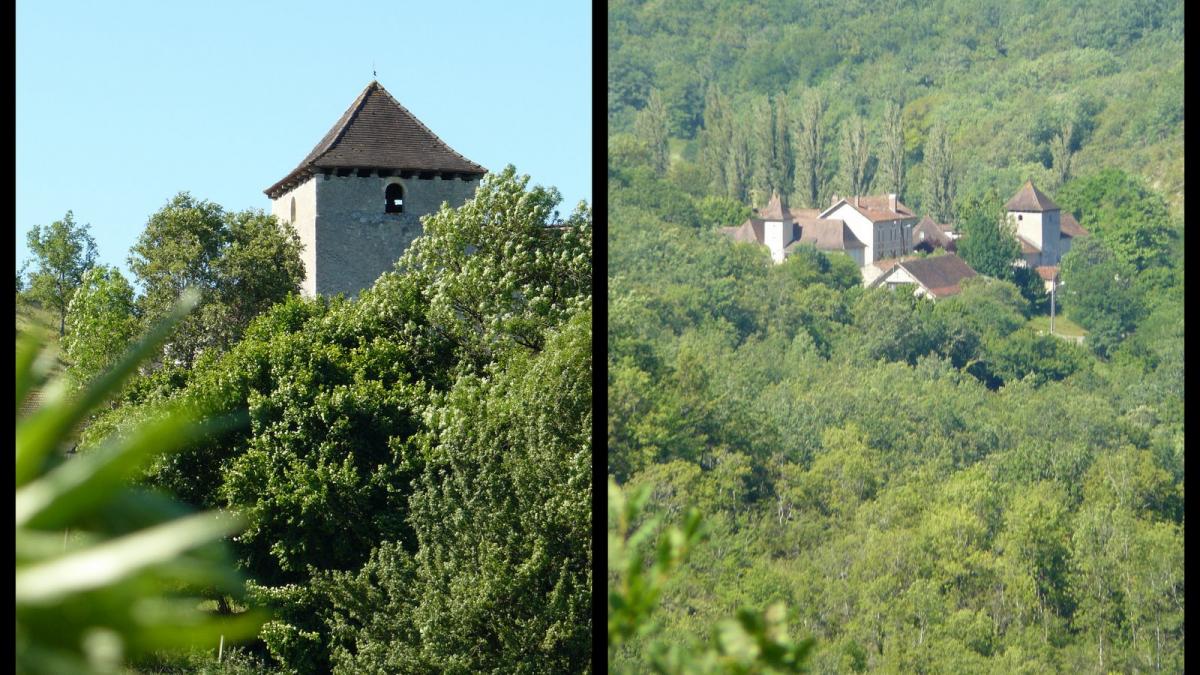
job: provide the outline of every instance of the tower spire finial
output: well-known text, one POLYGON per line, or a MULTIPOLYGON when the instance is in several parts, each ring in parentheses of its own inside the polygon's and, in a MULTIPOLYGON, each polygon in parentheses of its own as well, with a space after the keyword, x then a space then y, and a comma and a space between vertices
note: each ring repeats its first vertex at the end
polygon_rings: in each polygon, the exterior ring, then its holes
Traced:
POLYGON ((372 68, 373 80, 377 80, 377 74, 374 60, 373 59, 372 68))

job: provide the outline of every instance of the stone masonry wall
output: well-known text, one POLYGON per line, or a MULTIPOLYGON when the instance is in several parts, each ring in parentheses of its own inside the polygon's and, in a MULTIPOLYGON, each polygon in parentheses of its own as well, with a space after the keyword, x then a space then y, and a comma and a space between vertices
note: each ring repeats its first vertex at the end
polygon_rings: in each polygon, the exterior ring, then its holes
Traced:
POLYGON ((309 180, 315 187, 316 217, 315 221, 314 270, 309 272, 315 294, 331 295, 341 292, 351 296, 372 285, 382 272, 391 270, 408 246, 422 231, 419 217, 437 211, 444 201, 457 208, 474 195, 479 180, 401 178, 395 177, 322 176, 309 180), (389 183, 398 183, 404 188, 404 213, 385 213, 385 190, 389 183))
POLYGON ((303 246, 301 257, 305 270, 305 277, 301 284, 301 294, 307 297, 314 297, 315 291, 317 242, 316 237, 316 180, 310 179, 272 202, 271 212, 279 222, 291 222, 297 233, 303 246), (292 220, 292 203, 294 199, 295 205, 295 220, 292 220))

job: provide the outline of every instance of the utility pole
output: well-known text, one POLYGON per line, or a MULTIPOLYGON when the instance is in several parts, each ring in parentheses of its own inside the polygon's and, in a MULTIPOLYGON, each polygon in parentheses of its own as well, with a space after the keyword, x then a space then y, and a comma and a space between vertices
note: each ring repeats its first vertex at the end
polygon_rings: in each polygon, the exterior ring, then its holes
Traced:
POLYGON ((1050 334, 1054 336, 1055 301, 1055 295, 1058 281, 1056 276, 1052 279, 1051 286, 1051 297, 1050 320, 1050 334))

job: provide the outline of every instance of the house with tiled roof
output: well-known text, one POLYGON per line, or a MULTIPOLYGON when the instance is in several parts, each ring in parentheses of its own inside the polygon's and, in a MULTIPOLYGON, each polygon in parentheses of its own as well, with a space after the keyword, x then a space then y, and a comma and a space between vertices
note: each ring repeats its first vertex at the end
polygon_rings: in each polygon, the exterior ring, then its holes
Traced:
POLYGON ((1036 271, 1043 280, 1048 293, 1058 281, 1058 265, 1062 257, 1070 248, 1073 239, 1087 235, 1087 231, 1081 227, 1072 214, 1062 212, 1058 206, 1029 180, 1018 191, 1004 206, 1021 247, 1022 263, 1036 271))
POLYGON ((306 296, 344 293, 352 295, 374 283, 380 274, 390 269, 422 230, 421 216, 437 211, 444 201, 456 208, 472 197, 486 169, 455 151, 394 98, 378 81, 371 82, 310 152, 294 169, 264 191, 271 200, 271 212, 282 222, 292 223, 305 247, 302 255, 306 276, 300 287, 306 296))
POLYGON ((912 287, 914 295, 937 300, 958 294, 961 290, 961 284, 964 280, 977 276, 976 272, 954 253, 923 258, 899 259, 872 282, 869 287, 886 288, 894 290, 903 287, 912 287))
POLYGON ((912 229, 912 240, 913 250, 926 253, 931 253, 937 249, 941 249, 950 252, 955 252, 957 236, 951 225, 938 224, 926 214, 912 229))
POLYGON ((738 226, 720 228, 720 232, 737 242, 759 244, 767 247, 776 263, 781 263, 800 246, 810 245, 823 252, 840 252, 848 255, 861 267, 864 263, 864 251, 866 247, 841 220, 820 218, 816 209, 789 209, 776 191, 767 206, 738 226))
POLYGON ((884 258, 900 256, 911 252, 912 231, 918 221, 916 214, 908 207, 898 200, 896 193, 876 196, 853 196, 841 198, 834 194, 831 205, 817 216, 822 219, 843 221, 858 241, 864 243, 864 250, 862 266, 884 258))

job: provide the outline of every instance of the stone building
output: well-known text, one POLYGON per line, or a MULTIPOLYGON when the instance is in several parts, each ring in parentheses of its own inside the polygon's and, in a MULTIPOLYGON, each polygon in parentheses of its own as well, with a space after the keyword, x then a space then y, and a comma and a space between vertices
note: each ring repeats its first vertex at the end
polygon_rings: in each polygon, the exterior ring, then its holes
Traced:
POLYGON ((345 293, 350 296, 373 284, 381 273, 388 271, 422 229, 420 217, 437 211, 444 201, 456 208, 472 197, 486 169, 458 154, 402 106, 376 81, 371 82, 330 130, 296 168, 264 192, 272 201, 271 214, 295 227, 304 246, 302 257, 307 273, 300 290, 307 296, 345 293))
POLYGON ((810 245, 821 251, 845 253, 861 267, 864 263, 864 244, 858 240, 842 220, 818 218, 817 209, 788 209, 776 191, 763 210, 737 226, 720 228, 721 232, 738 242, 751 243, 767 246, 775 263, 781 263, 795 251, 798 246, 810 245))
POLYGON ((1018 263, 1034 269, 1043 280, 1048 293, 1058 282, 1058 264, 1069 249, 1073 239, 1088 234, 1070 213, 1063 214, 1058 206, 1048 197, 1037 189, 1031 181, 1027 181, 1005 206, 1010 223, 1014 226, 1016 235, 1021 247, 1022 260, 1018 263))
POLYGON ((917 225, 918 218, 911 209, 899 201, 896 194, 886 194, 873 196, 854 196, 839 198, 834 194, 832 205, 817 215, 822 219, 843 221, 857 240, 866 245, 860 266, 883 259, 911 253, 913 228, 917 225))
POLYGON ((934 301, 959 294, 962 282, 978 274, 955 254, 949 253, 933 257, 898 260, 883 273, 870 283, 869 287, 880 287, 894 290, 902 286, 912 288, 914 295, 930 299, 934 301))

